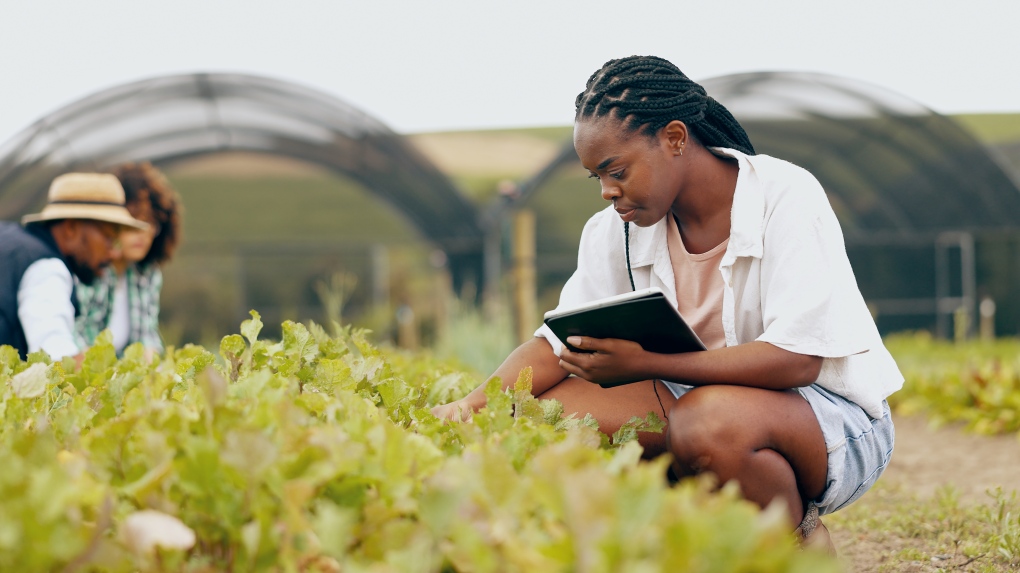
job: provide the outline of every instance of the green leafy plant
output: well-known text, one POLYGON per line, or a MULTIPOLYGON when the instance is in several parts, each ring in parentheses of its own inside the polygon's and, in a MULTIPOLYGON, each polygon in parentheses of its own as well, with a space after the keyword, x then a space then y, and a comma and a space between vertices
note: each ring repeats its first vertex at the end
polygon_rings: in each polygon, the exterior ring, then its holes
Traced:
POLYGON ((430 406, 464 394, 479 381, 429 357, 384 352, 368 343, 364 332, 346 327, 331 336, 318 326, 284 322, 281 341, 261 340, 261 319, 254 311, 237 334, 222 339, 218 357, 204 348, 185 345, 150 363, 140 345, 131 347, 117 360, 107 333, 87 353, 82 369, 35 354, 25 363, 9 348, 0 348, 0 498, 0 571, 643 571, 836 571, 836 563, 824 555, 798 550, 778 507, 763 512, 739 498, 734 487, 715 492, 705 480, 689 480, 671 488, 664 482, 666 459, 642 462, 635 432, 662 428, 659 418, 635 419, 610 439, 597 431, 591 418, 564 417, 561 405, 532 398, 528 371, 505 393, 495 379, 487 384, 488 405, 469 422, 444 422, 431 415, 430 406))
POLYGON ((1014 433, 1020 431, 1020 341, 1008 339, 954 343, 937 340, 923 334, 890 337, 886 342, 905 376, 904 388, 889 398, 890 404, 897 413, 906 415, 922 413, 935 423, 964 422, 971 431, 984 434, 1014 433))

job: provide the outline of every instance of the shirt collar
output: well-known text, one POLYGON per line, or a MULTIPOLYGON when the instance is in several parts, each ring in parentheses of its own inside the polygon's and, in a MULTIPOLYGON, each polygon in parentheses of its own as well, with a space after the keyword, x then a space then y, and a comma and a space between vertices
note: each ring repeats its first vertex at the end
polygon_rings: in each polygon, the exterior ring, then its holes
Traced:
POLYGON ((739 151, 727 148, 711 148, 712 153, 737 159, 739 170, 731 211, 731 222, 730 239, 726 254, 723 259, 723 265, 731 264, 738 257, 749 257, 762 258, 764 250, 764 239, 762 231, 764 223, 765 209, 764 192, 750 157, 739 151))

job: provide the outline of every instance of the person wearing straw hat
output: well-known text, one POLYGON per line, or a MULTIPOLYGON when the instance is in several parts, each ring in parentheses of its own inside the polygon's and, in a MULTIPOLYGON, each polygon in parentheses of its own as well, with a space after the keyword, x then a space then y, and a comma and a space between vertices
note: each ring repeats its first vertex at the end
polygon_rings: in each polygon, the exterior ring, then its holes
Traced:
POLYGON ((126 208, 132 216, 149 224, 147 231, 125 227, 120 234, 120 244, 109 267, 104 270, 91 285, 75 283, 81 313, 76 320, 76 336, 80 347, 91 346, 102 331, 109 329, 115 350, 119 356, 133 343, 142 343, 146 360, 163 352, 163 344, 159 329, 160 295, 163 282, 162 267, 172 259, 181 239, 183 207, 179 196, 163 173, 149 162, 121 164, 111 171, 119 180, 125 192, 126 208))
POLYGON ((125 207, 124 190, 115 175, 94 173, 69 173, 55 178, 50 187, 47 204, 41 212, 23 217, 21 226, 11 222, 0 222, 0 344, 13 346, 24 360, 30 352, 44 350, 53 360, 72 355, 79 359, 83 350, 75 343, 74 322, 79 311, 72 274, 85 284, 91 283, 101 269, 110 264, 113 248, 122 227, 145 229, 148 224, 132 217, 125 207))

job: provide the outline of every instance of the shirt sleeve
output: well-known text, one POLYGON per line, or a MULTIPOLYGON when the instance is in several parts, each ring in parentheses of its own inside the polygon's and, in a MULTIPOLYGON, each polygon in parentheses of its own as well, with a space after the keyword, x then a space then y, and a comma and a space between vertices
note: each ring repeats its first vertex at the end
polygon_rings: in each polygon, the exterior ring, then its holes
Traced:
MULTIPOLYGON (((821 186, 813 179, 796 182, 805 188, 786 193, 783 199, 768 215, 765 231, 765 248, 761 264, 761 295, 763 334, 757 339, 796 353, 833 358, 849 356, 868 351, 868 326, 860 318, 863 305, 845 250, 841 229, 821 186)), ((862 314, 871 319, 865 308, 862 314)))
POLYGON ((43 350, 54 360, 78 354, 80 350, 75 341, 74 330, 75 316, 71 298, 73 287, 73 280, 70 272, 61 260, 54 258, 48 258, 37 261, 28 267, 21 280, 18 291, 18 315, 25 334, 29 353, 43 350))
MULTIPOLYGON (((625 272, 613 272, 614 268, 626 269, 622 246, 623 236, 612 226, 612 219, 608 219, 604 211, 593 216, 586 224, 581 236, 578 252, 577 268, 562 288, 557 310, 573 308, 598 299, 629 291, 630 287, 625 272), (620 235, 617 241, 616 234, 620 235)), ((536 337, 545 337, 557 355, 564 345, 544 323, 535 333, 536 337)))

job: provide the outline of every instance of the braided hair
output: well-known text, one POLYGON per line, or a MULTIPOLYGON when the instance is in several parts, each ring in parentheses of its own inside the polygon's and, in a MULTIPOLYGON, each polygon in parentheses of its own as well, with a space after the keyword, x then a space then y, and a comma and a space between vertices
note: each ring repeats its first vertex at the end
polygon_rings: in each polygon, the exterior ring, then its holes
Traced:
POLYGON ((588 79, 585 90, 577 96, 575 121, 590 118, 599 118, 614 114, 631 130, 643 129, 644 133, 651 136, 673 120, 683 121, 695 138, 705 146, 732 148, 749 155, 756 153, 745 131, 726 108, 707 95, 703 87, 690 79, 669 61, 653 56, 631 56, 609 61, 588 79))

